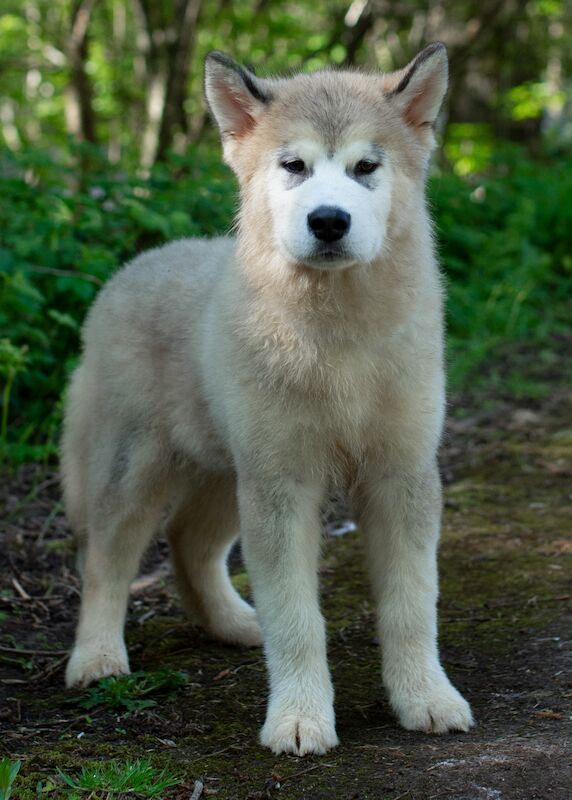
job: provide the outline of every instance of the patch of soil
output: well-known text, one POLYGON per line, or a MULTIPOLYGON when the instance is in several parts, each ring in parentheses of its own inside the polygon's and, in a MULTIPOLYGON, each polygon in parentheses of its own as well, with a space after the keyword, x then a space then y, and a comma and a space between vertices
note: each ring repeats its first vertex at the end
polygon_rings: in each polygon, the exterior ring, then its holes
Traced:
MULTIPOLYGON (((166 543, 159 539, 149 551, 130 603, 127 636, 133 670, 153 671, 167 667, 187 672, 186 684, 150 707, 124 714, 103 705, 88 711, 68 701, 86 696, 63 691, 63 671, 77 616, 80 585, 73 566, 73 543, 63 516, 56 473, 37 465, 26 466, 4 480, 0 605, 0 749, 24 763, 13 795, 20 800, 35 798, 37 781, 56 783, 49 798, 68 797, 57 775, 57 767, 72 775, 92 760, 147 758, 158 767, 170 766, 184 783, 159 795, 170 800, 214 796, 222 800, 311 799, 472 800, 568 800, 572 795, 572 573, 572 407, 570 395, 560 393, 522 409, 507 402, 459 415, 452 410, 442 460, 446 491, 441 558, 440 626, 442 658, 452 679, 472 704, 479 725, 470 733, 437 737, 403 731, 393 718, 381 686, 377 644, 358 533, 328 539, 322 565, 323 606, 329 627, 329 658, 336 689, 336 709, 341 746, 324 757, 276 757, 256 743, 267 700, 265 670, 261 651, 234 649, 211 641, 183 618, 173 586, 166 543)), ((237 588, 248 594, 248 581, 237 554, 232 563, 237 588)))

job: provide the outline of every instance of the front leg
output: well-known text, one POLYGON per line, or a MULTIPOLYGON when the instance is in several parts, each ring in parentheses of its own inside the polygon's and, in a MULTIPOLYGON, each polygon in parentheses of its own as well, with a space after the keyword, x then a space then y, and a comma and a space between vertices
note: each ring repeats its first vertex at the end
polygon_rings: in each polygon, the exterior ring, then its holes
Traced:
POLYGON ((474 723, 469 705, 449 681, 440 663, 438 654, 436 606, 438 593, 437 550, 440 524, 441 492, 439 475, 436 466, 424 472, 411 475, 371 476, 365 491, 363 525, 374 593, 382 652, 383 678, 391 705, 405 729, 441 733, 453 730, 467 731, 474 723))
POLYGON ((333 689, 326 659, 326 642, 324 621, 319 609, 317 572, 321 533, 319 514, 322 492, 319 485, 286 480, 269 483, 267 475, 239 479, 239 496, 242 544, 258 617, 261 623, 270 682, 270 694, 266 720, 261 733, 261 742, 276 753, 289 752, 299 755, 310 753, 320 754, 337 745, 333 704, 333 689))

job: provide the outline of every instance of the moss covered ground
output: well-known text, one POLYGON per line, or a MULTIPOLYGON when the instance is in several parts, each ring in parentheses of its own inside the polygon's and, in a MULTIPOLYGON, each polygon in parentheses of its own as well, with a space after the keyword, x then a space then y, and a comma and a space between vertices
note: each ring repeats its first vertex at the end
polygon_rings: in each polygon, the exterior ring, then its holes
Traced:
MULTIPOLYGON (((183 618, 168 569, 166 545, 159 541, 148 556, 131 601, 127 634, 133 669, 153 674, 165 669, 186 673, 180 686, 125 696, 136 700, 133 709, 98 701, 88 708, 90 694, 63 691, 63 669, 78 607, 78 588, 68 531, 58 503, 57 481, 52 471, 33 465, 6 477, 5 490, 7 517, 2 546, 0 717, 2 752, 23 764, 12 795, 20 800, 72 797, 73 791, 63 783, 58 770, 73 776, 93 762, 145 758, 159 770, 168 767, 182 783, 155 796, 175 800, 212 796, 224 800, 300 799, 427 800, 435 798, 567 799, 572 796, 572 513, 572 403, 563 391, 529 409, 503 404, 458 415, 453 409, 442 461, 446 490, 441 557, 440 637, 443 660, 452 679, 472 703, 478 723, 473 732, 436 737, 402 731, 391 714, 380 683, 380 662, 358 532, 326 541, 321 570, 323 605, 329 628, 329 658, 335 686, 340 747, 324 757, 277 757, 256 743, 267 699, 265 670, 261 651, 236 649, 213 642, 183 618)), ((97 798, 143 796, 87 790, 77 796, 97 798)), ((237 562, 234 579, 242 591, 248 592, 248 579, 237 562)))

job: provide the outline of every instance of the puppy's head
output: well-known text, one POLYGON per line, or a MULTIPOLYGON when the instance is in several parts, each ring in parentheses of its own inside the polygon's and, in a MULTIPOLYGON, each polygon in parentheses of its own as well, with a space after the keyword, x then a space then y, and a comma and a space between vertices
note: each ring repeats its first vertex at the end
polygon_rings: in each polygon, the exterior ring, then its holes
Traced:
POLYGON ((430 44, 402 71, 384 74, 329 70, 281 79, 260 79, 221 52, 209 53, 205 67, 205 94, 221 133, 225 159, 239 177, 245 218, 255 238, 278 251, 289 262, 320 270, 337 270, 373 261, 380 256, 387 238, 391 238, 392 211, 400 200, 402 217, 405 206, 402 198, 422 193, 427 162, 434 144, 433 127, 447 88, 447 59, 444 44, 430 44))

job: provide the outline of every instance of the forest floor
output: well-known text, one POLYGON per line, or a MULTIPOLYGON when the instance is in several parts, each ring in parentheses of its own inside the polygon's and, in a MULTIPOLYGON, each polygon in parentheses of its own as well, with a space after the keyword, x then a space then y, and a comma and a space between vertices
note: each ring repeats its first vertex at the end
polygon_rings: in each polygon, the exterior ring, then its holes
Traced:
MULTIPOLYGON (((113 693, 65 692, 62 675, 78 612, 79 582, 73 567, 73 543, 62 513, 57 476, 53 469, 29 465, 8 476, 2 488, 8 523, 3 531, 0 601, 0 750, 23 763, 12 794, 18 799, 70 797, 60 773, 76 777, 81 768, 114 758, 121 762, 143 757, 157 768, 168 767, 182 782, 156 796, 175 800, 215 797, 219 800, 307 799, 458 800, 570 800, 572 790, 572 395, 562 388, 526 405, 491 397, 485 402, 457 398, 453 404, 441 461, 446 490, 441 552, 440 642, 443 661, 452 680, 471 703, 478 723, 471 733, 433 736, 403 731, 395 721, 381 688, 379 657, 358 532, 327 539, 321 571, 323 606, 329 629, 329 659, 336 691, 336 714, 341 747, 322 757, 277 757, 256 743, 267 700, 265 670, 261 651, 236 649, 213 642, 184 620, 173 586, 166 544, 159 540, 148 555, 130 602, 127 633, 132 669, 150 674, 158 691, 146 693, 142 678, 113 693), (163 669, 184 671, 183 682, 159 688, 163 669)), ((233 578, 240 589, 248 592, 247 579, 238 561, 233 578)), ((83 791, 82 798, 128 797, 83 791)))

